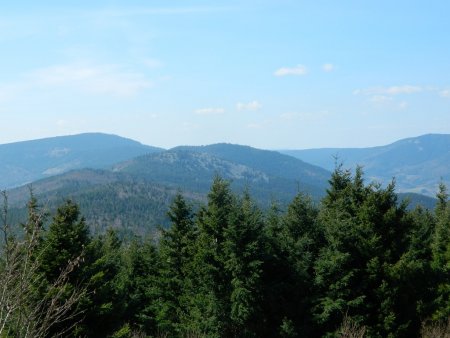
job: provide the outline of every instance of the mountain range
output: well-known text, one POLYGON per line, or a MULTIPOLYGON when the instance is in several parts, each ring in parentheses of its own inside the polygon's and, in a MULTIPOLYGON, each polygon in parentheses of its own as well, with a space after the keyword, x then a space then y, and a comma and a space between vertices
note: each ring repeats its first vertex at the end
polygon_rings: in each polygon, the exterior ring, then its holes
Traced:
POLYGON ((362 166, 368 180, 387 184, 395 178, 397 192, 410 192, 422 194, 429 196, 435 196, 440 182, 442 181, 448 185, 450 184, 450 135, 444 134, 430 134, 417 137, 403 139, 388 145, 366 148, 332 148, 297 150, 284 150, 283 153, 329 170, 333 170, 337 162, 342 164, 346 167, 354 168, 358 165, 362 166))
MULTIPOLYGON (((94 232, 110 226, 117 228, 125 235, 149 233, 157 225, 167 225, 166 211, 175 194, 180 191, 196 206, 204 201, 214 176, 218 175, 230 180, 232 188, 237 191, 249 190, 251 194, 264 209, 275 201, 283 207, 287 205, 298 192, 308 194, 317 202, 324 196, 334 163, 333 156, 337 154, 346 166, 364 165, 369 180, 376 179, 386 183, 390 172, 396 172, 403 184, 402 168, 417 162, 416 154, 418 145, 423 146, 423 156, 419 162, 430 167, 432 163, 440 163, 439 170, 443 170, 447 149, 441 135, 437 137, 429 136, 399 141, 400 145, 361 149, 338 149, 298 150, 278 152, 225 143, 202 146, 181 146, 166 150, 160 148, 143 145, 138 142, 113 135, 91 133, 0 145, 0 170, 2 187, 8 188, 8 199, 12 217, 22 221, 26 214, 24 206, 30 194, 28 183, 32 182, 33 193, 48 210, 52 210, 66 198, 75 199, 94 232), (433 143, 437 143, 435 150, 431 155, 429 149, 433 143)), ((416 192, 431 192, 437 181, 432 171, 420 170, 425 177, 421 179, 423 185, 417 189, 400 189, 414 193, 400 194, 400 199, 409 198, 413 206, 417 204, 433 207, 434 199, 416 192)))
POLYGON ((106 168, 120 161, 126 160, 139 155, 161 151, 162 149, 155 147, 147 146, 132 140, 112 135, 97 133, 87 133, 77 135, 56 137, 5 144, 0 145, 0 189, 6 189, 30 183, 39 179, 52 176, 76 169, 88 168, 106 168))

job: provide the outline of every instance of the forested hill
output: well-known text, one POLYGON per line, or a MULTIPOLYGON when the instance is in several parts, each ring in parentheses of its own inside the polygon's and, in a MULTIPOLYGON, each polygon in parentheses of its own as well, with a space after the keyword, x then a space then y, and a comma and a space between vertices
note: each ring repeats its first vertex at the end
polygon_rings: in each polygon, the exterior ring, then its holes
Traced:
POLYGON ((359 165, 363 166, 368 180, 376 180, 385 184, 389 182, 395 177, 397 190, 401 192, 414 192, 431 196, 436 194, 441 179, 448 185, 450 181, 450 135, 444 134, 429 134, 417 137, 403 139, 388 145, 368 148, 332 148, 297 150, 287 150, 282 152, 330 170, 334 169, 336 156, 343 162, 345 167, 355 167, 359 165))
MULTIPOLYGON (((171 188, 130 175, 97 169, 80 169, 37 181, 31 185, 32 192, 44 209, 53 212, 57 206, 67 199, 71 199, 77 203, 91 230, 95 233, 104 233, 106 228, 113 228, 123 237, 132 237, 137 234, 146 235, 155 232, 158 225, 167 226, 168 222, 166 214, 168 206, 178 191, 176 188, 171 188)), ((11 209, 9 213, 11 223, 25 222, 27 212, 25 206, 30 197, 30 186, 23 186, 7 191, 8 201, 11 209)), ((202 200, 204 196, 190 191, 185 194, 191 203, 202 200)))
POLYGON ((29 183, 39 179, 63 173, 73 169, 90 168, 107 168, 115 163, 129 159, 142 154, 161 151, 163 149, 144 145, 138 142, 118 136, 99 133, 86 133, 77 135, 56 137, 12 143, 0 145, 0 189, 6 189, 29 183))
POLYGON ((153 181, 190 190, 207 191, 215 174, 233 181, 233 186, 240 189, 247 187, 259 198, 260 197, 267 201, 273 199, 290 200, 299 190, 318 199, 323 196, 331 173, 319 167, 311 165, 289 156, 283 155, 274 151, 266 151, 244 146, 224 144, 203 147, 178 147, 165 152, 144 155, 114 166, 113 171, 135 174, 153 181))
MULTIPOLYGON (((210 151, 200 152, 201 149, 213 150, 216 146, 200 148, 179 148, 142 155, 115 165, 109 170, 79 169, 33 182, 32 186, 34 195, 51 211, 65 198, 70 198, 78 203, 91 228, 102 232, 105 228, 112 226, 124 234, 153 232, 157 225, 167 225, 166 211, 172 198, 177 191, 181 191, 187 199, 195 203, 205 200, 213 179, 218 175, 231 181, 231 187, 236 192, 249 191, 261 207, 268 208, 275 200, 283 209, 299 191, 318 201, 325 193, 328 179, 331 173, 323 169, 305 163, 297 159, 271 151, 264 151, 248 147, 232 145, 218 145, 223 154, 216 150, 214 156, 210 151)), ((10 205, 14 207, 22 206, 21 210, 16 210, 15 214, 23 218, 25 214, 24 206, 29 196, 29 190, 26 186, 8 191, 10 205)))
MULTIPOLYGON (((250 149, 257 154, 262 153, 268 166, 268 172, 264 171, 263 161, 256 165, 257 169, 251 166, 250 160, 243 155, 250 156, 248 147, 232 146, 238 162, 241 149, 241 160, 249 165, 224 159, 205 152, 201 152, 184 149, 176 149, 143 155, 114 165, 111 170, 80 169, 33 182, 32 187, 34 195, 50 210, 54 210, 58 204, 66 198, 70 198, 78 203, 89 225, 100 232, 111 225, 122 234, 143 233, 153 232, 157 225, 167 225, 166 211, 171 200, 177 191, 181 191, 187 199, 195 203, 205 200, 213 179, 218 175, 231 181, 231 187, 235 192, 249 191, 261 207, 268 208, 274 200, 282 207, 286 206, 299 191, 311 196, 317 201, 324 195, 330 173, 320 168, 308 165, 299 160, 274 152, 266 152, 250 149), (297 180, 295 176, 295 164, 298 170, 297 180), (304 167, 309 170, 310 176, 306 175, 304 167), (278 167, 278 172, 273 171, 278 167)), ((25 214, 24 206, 29 196, 29 189, 25 186, 8 191, 9 201, 12 207, 22 207, 14 213, 23 218, 25 214)), ((254 156, 252 160, 257 161, 259 156, 254 156)))
POLYGON ((221 143, 204 146, 180 146, 172 150, 183 150, 210 154, 220 158, 242 164, 264 172, 270 175, 299 180, 310 183, 323 186, 323 182, 329 178, 330 173, 334 168, 326 170, 316 165, 312 165, 296 158, 274 151, 258 149, 252 147, 225 143, 221 143))

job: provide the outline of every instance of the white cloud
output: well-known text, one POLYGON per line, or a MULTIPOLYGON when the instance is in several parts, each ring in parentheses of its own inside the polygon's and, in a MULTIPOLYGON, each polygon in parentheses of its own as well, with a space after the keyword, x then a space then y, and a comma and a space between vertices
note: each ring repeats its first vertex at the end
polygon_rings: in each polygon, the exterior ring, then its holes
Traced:
POLYGON ((444 98, 450 98, 450 89, 444 89, 446 90, 441 90, 439 93, 440 96, 444 98))
POLYGON ((4 102, 12 100, 19 96, 24 89, 25 85, 14 84, 10 84, 8 85, 0 85, 0 102, 4 102))
POLYGON ((283 76, 292 75, 301 76, 306 74, 307 72, 307 68, 303 65, 297 65, 297 66, 289 68, 290 67, 284 67, 280 68, 274 72, 274 75, 277 76, 283 76))
POLYGON ((411 94, 423 91, 422 87, 409 85, 405 85, 403 86, 393 86, 385 89, 386 94, 396 95, 401 94, 411 94))
POLYGON ((288 121, 294 120, 296 119, 304 121, 318 121, 330 115, 329 111, 325 110, 324 111, 314 112, 288 112, 280 114, 280 116, 281 120, 288 121))
POLYGON ((254 129, 258 130, 259 129, 263 129, 267 127, 272 125, 272 121, 267 119, 262 121, 256 122, 255 122, 247 124, 247 128, 250 129, 254 129))
POLYGON ((304 115, 303 113, 293 112, 289 112, 285 113, 282 113, 280 116, 281 119, 284 120, 288 121, 293 120, 299 118, 300 118, 304 115))
POLYGON ((364 89, 357 89, 353 91, 353 94, 358 95, 360 94, 365 95, 391 95, 391 96, 403 94, 412 94, 421 92, 425 89, 419 86, 409 85, 403 85, 401 86, 379 87, 368 88, 364 89))
POLYGON ((219 12, 229 11, 235 9, 232 7, 215 7, 211 6, 209 7, 206 6, 202 7, 137 7, 112 9, 102 10, 98 12, 93 13, 103 17, 117 17, 134 16, 157 15, 171 15, 202 14, 202 13, 206 14, 210 13, 219 12))
POLYGON ((247 103, 243 103, 239 102, 236 104, 236 109, 239 111, 257 111, 261 109, 262 108, 262 104, 255 100, 247 103))
POLYGON ((373 95, 369 100, 374 103, 384 103, 392 101, 393 99, 392 97, 384 95, 373 95))
POLYGON ((163 64, 160 60, 153 58, 146 58, 142 61, 145 66, 151 69, 158 68, 162 67, 163 65, 163 64))
POLYGON ((403 110, 407 108, 408 108, 409 104, 405 101, 403 101, 398 104, 399 109, 403 110))
POLYGON ((210 107, 208 108, 203 108, 195 110, 194 113, 198 115, 217 115, 222 114, 226 111, 225 110, 224 108, 214 108, 210 107))
POLYGON ((247 128, 252 129, 263 129, 265 125, 262 123, 251 123, 247 125, 247 128))
POLYGON ((193 131, 201 127, 200 126, 200 125, 195 123, 187 122, 183 122, 181 126, 182 130, 185 131, 193 131))
POLYGON ((330 72, 334 71, 335 68, 333 64, 329 63, 325 63, 327 64, 323 64, 322 69, 325 72, 330 72))
POLYGON ((68 125, 69 123, 68 121, 63 119, 60 119, 56 121, 56 123, 57 127, 62 128, 68 125))
POLYGON ((151 82, 145 78, 142 74, 131 71, 127 71, 116 65, 91 65, 68 64, 64 65, 57 65, 45 68, 39 69, 30 74, 29 78, 33 84, 44 87, 59 86, 57 87, 66 86, 73 87, 86 92, 97 94, 106 94, 123 97, 134 96, 139 92, 152 86, 151 82))

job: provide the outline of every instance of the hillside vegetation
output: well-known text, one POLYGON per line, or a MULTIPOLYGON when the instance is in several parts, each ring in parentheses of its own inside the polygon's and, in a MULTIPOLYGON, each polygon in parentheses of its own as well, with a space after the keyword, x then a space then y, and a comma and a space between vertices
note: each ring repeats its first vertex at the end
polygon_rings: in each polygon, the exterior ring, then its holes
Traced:
POLYGON ((92 234, 77 205, 70 200, 62 201, 47 227, 37 200, 32 195, 28 204, 27 221, 21 226, 9 222, 10 213, 4 213, 0 250, 0 337, 47 337, 64 333, 65 337, 365 337, 428 337, 431 332, 445 338, 446 322, 450 315, 450 205, 445 186, 441 184, 436 209, 429 211, 420 207, 410 211, 398 201, 393 185, 383 188, 373 184, 364 184, 362 171, 351 172, 338 167, 332 175, 326 194, 318 206, 302 193, 297 194, 283 213, 275 204, 269 211, 262 211, 248 193, 234 194, 226 180, 216 176, 204 203, 195 208, 179 193, 174 196, 168 210, 169 228, 161 229, 157 239, 137 236, 122 242, 112 227, 103 235, 92 234), (21 238, 14 235, 13 228, 22 231, 21 238), (19 298, 14 285, 20 285, 19 298))

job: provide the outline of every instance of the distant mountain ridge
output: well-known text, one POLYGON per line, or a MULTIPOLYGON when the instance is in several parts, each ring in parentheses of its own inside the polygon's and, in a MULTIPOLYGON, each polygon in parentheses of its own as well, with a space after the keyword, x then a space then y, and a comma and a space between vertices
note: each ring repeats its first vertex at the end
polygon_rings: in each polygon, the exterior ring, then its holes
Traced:
POLYGON ((177 147, 164 152, 143 155, 116 165, 112 168, 114 172, 121 172, 138 176, 157 183, 180 188, 184 190, 206 193, 215 175, 221 176, 232 181, 232 185, 238 190, 249 188, 251 193, 268 204, 271 198, 286 201, 290 199, 300 190, 318 199, 323 196, 330 173, 322 168, 305 163, 295 158, 272 151, 266 151, 245 146, 226 144, 217 144, 209 146, 189 146, 177 147))
MULTIPOLYGON (((271 151, 263 151, 248 147, 225 144, 209 148, 198 147, 185 147, 145 154, 113 165, 110 170, 79 169, 36 181, 32 185, 35 196, 52 210, 65 198, 73 198, 80 206, 81 211, 90 225, 100 231, 108 226, 116 227, 124 234, 152 232, 157 225, 168 225, 165 215, 171 200, 177 191, 181 191, 191 202, 198 203, 205 200, 213 179, 217 175, 230 180, 233 190, 240 192, 247 189, 261 206, 268 207, 274 200, 284 206, 300 191, 310 195, 317 201, 323 196, 330 173, 324 169, 307 164, 297 159, 271 151), (233 156, 214 156, 212 152, 218 155, 231 152, 233 156), (264 170, 266 163, 271 165, 268 170, 264 170)), ((29 196, 28 187, 21 187, 8 191, 9 202, 23 217, 25 212, 23 207, 29 196)))
POLYGON ((307 181, 315 181, 316 184, 321 184, 329 178, 330 172, 318 166, 299 160, 276 151, 264 150, 246 146, 222 143, 203 146, 182 146, 171 149, 174 150, 185 150, 214 155, 220 158, 242 164, 265 172, 271 175, 276 176, 299 180, 303 178, 307 181))
MULTIPOLYGON (((117 228, 122 234, 145 233, 154 231, 156 225, 167 225, 166 211, 176 192, 180 191, 194 204, 204 201, 214 176, 218 175, 230 181, 234 191, 241 192, 247 189, 261 206, 268 207, 273 202, 278 202, 281 207, 286 206, 299 191, 308 194, 317 202, 325 194, 331 172, 318 166, 279 152, 258 149, 247 146, 222 143, 204 146, 181 146, 167 150, 143 145, 137 142, 112 135, 98 134, 83 134, 65 138, 31 141, 10 147, 0 148, 3 164, 15 162, 17 166, 29 171, 28 176, 45 177, 34 181, 32 185, 35 196, 50 209, 54 208, 66 198, 72 198, 77 202, 91 227, 100 231, 109 226, 117 228), (13 152, 12 161, 5 149, 13 152), (53 168, 62 168, 62 174, 53 168), (24 144, 28 147, 21 154, 24 144)), ((25 204, 29 196, 28 187, 23 186, 8 191, 8 201, 21 217, 25 216, 25 204)), ((411 200, 413 206, 419 203, 431 209, 436 201, 426 196, 409 193, 399 195, 399 200, 406 198, 411 200)), ((366 151, 365 156, 369 156, 374 149, 357 150, 357 152, 366 151)), ((377 148, 377 154, 388 154, 389 150, 385 151, 377 148)), ((335 154, 335 149, 331 149, 325 154, 335 154)))
POLYGON ((336 159, 347 167, 355 168, 358 164, 362 166, 368 180, 375 180, 385 184, 389 182, 395 177, 398 192, 411 192, 434 196, 441 178, 448 185, 450 181, 450 134, 429 134, 421 136, 403 139, 388 145, 368 148, 332 148, 297 150, 284 150, 283 153, 333 171, 336 159))
POLYGON ((144 145, 136 141, 113 135, 98 133, 87 133, 75 135, 64 136, 12 143, 0 145, 0 189, 7 189, 30 183, 39 179, 63 173, 70 170, 86 168, 107 168, 114 164, 143 154, 162 151, 162 149, 144 145))

